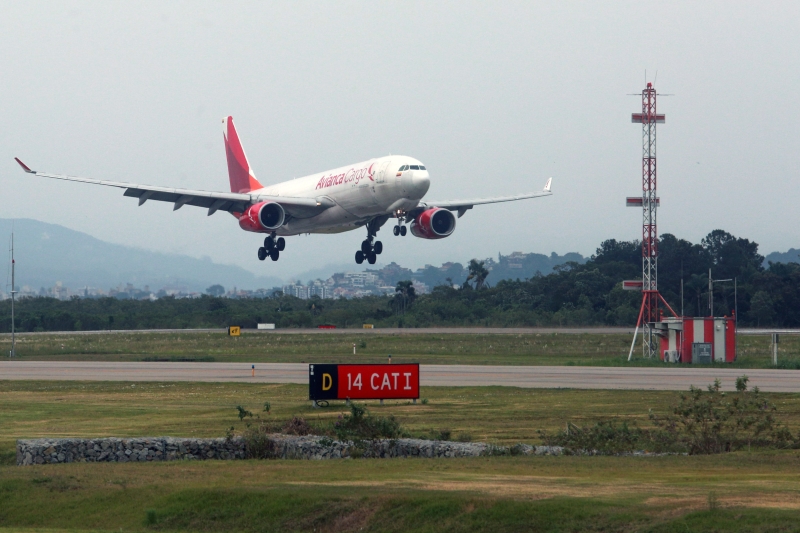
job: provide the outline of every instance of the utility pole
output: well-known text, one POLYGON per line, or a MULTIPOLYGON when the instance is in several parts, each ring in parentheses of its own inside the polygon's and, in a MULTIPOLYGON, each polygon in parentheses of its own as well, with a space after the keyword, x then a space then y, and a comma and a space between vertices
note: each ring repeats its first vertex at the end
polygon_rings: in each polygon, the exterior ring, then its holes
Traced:
POLYGON ((735 309, 734 314, 737 314, 738 309, 738 305, 736 301, 736 278, 722 279, 713 280, 711 274, 711 269, 709 269, 709 307, 710 317, 714 317, 713 283, 728 282, 734 281, 735 299, 735 309))
POLYGON ((713 301, 713 284, 711 272, 711 269, 709 269, 708 282, 708 289, 709 299, 708 304, 709 312, 709 316, 712 317, 714 316, 713 301))
POLYGON ((14 236, 12 231, 11 242, 11 324, 12 344, 10 353, 10 357, 15 357, 15 296, 16 292, 15 287, 15 270, 14 247, 14 236))

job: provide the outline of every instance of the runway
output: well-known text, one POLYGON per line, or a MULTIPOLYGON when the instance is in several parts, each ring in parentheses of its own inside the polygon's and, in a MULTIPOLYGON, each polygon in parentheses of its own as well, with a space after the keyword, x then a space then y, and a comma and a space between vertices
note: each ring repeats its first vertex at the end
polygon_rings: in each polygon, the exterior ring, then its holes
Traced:
MULTIPOLYGON (((534 388, 616 389, 629 390, 687 390, 691 384, 702 388, 719 378, 725 391, 735 390, 734 384, 736 377, 747 374, 750 386, 757 386, 766 392, 800 392, 800 370, 710 368, 706 367, 622 367, 421 365, 421 386, 502 386, 534 388)), ((255 365, 255 378, 251 374, 251 365, 246 363, 104 362, 5 361, 0 363, 0 380, 68 380, 91 381, 188 381, 211 382, 289 383, 308 384, 308 365, 300 363, 263 363, 255 365)))
MULTIPOLYGON (((634 328, 630 327, 514 327, 510 328, 488 327, 433 327, 429 328, 372 328, 368 329, 358 328, 339 329, 299 328, 265 330, 249 329, 242 329, 242 334, 277 335, 343 335, 424 335, 428 334, 441 335, 500 335, 505 334, 514 335, 557 334, 603 334, 610 335, 617 334, 634 335, 634 328)), ((221 328, 212 328, 208 329, 162 329, 116 330, 68 331, 38 332, 19 332, 15 335, 21 337, 57 335, 96 335, 119 334, 149 334, 216 333, 224 334, 228 330, 221 328)), ((800 329, 739 328, 737 335, 768 335, 775 333, 786 335, 800 335, 800 329)), ((10 333, 0 333, 0 338, 10 339, 10 333)))

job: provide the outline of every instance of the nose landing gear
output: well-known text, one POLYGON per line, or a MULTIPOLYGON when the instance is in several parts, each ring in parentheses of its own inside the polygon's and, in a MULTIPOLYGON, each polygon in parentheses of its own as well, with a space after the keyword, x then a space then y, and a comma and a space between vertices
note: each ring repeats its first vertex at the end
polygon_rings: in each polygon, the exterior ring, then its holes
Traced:
POLYGON ((268 255, 272 261, 278 261, 280 254, 285 248, 285 239, 282 237, 276 239, 274 231, 270 236, 266 237, 264 241, 264 246, 258 249, 258 256, 259 260, 264 261, 268 255))
POLYGON ((397 224, 393 228, 393 236, 405 236, 407 233, 407 229, 404 223, 406 219, 406 216, 404 212, 398 211, 396 217, 397 215, 397 224))

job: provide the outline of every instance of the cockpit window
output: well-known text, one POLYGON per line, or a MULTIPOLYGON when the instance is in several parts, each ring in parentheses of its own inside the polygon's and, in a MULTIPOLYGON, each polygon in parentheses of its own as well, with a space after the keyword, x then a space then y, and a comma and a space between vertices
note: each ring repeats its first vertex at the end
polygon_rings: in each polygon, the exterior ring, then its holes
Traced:
POLYGON ((426 170, 426 167, 423 165, 419 165, 419 169, 422 170, 426 170))
POLYGON ((411 165, 410 168, 412 170, 418 170, 420 169, 419 165, 411 165))
POLYGON ((404 165, 398 170, 403 171, 405 171, 409 169, 409 165, 404 165))

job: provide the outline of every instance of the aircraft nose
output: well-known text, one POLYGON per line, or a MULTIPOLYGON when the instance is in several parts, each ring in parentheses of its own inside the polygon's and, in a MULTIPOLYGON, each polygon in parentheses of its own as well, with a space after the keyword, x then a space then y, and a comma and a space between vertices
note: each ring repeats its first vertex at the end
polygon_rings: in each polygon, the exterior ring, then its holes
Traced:
POLYGON ((430 184, 430 180, 427 171, 414 171, 411 183, 411 191, 413 196, 417 198, 422 198, 428 191, 430 184))

